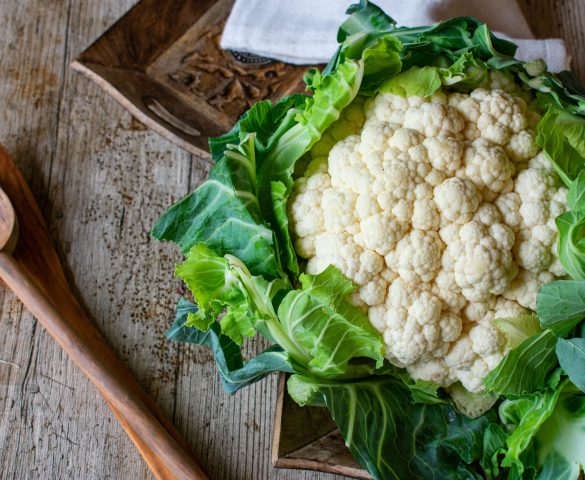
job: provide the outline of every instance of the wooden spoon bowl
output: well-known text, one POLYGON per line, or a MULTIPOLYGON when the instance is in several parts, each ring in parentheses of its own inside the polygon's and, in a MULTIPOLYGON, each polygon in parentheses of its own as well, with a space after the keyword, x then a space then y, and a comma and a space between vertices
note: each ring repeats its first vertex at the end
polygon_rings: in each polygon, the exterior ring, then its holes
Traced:
POLYGON ((0 250, 8 253, 12 253, 16 245, 18 237, 18 221, 13 206, 5 192, 0 187, 0 250))

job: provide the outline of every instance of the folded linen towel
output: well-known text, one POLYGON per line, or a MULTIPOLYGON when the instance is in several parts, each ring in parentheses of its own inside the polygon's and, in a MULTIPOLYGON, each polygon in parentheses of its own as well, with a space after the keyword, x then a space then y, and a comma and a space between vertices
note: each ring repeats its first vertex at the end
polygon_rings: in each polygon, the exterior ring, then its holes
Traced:
MULTIPOLYGON (((356 0, 236 0, 223 32, 221 44, 222 48, 271 58, 298 65, 326 63, 337 48, 336 36, 339 25, 344 21, 346 8, 356 0)), ((399 25, 409 26, 428 25, 456 16, 467 15, 474 16, 485 22, 499 35, 515 42, 519 46, 517 57, 523 60, 544 59, 551 71, 560 71, 569 68, 569 59, 562 39, 535 39, 516 1, 511 0, 378 0, 374 2, 395 19, 399 25)))

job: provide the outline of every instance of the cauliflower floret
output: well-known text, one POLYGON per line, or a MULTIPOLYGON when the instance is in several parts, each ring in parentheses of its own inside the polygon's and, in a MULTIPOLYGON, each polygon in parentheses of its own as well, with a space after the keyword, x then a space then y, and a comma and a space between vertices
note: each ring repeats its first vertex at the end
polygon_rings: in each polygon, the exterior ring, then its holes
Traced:
POLYGON ((457 341, 453 343, 445 358, 445 363, 451 371, 451 375, 461 382, 468 391, 477 393, 485 390, 483 379, 501 360, 505 353, 505 342, 503 336, 493 327, 486 327, 482 325, 473 325, 468 331, 459 337, 457 341))
POLYGON ((295 246, 298 254, 304 258, 309 258, 314 255, 314 236, 321 233, 324 228, 323 203, 323 189, 330 187, 330 176, 326 173, 318 172, 309 177, 302 177, 295 182, 291 196, 291 200, 288 205, 288 215, 291 222, 298 237, 295 246))
POLYGON ((499 211, 496 206, 490 203, 482 202, 479 207, 473 216, 472 220, 480 223, 488 227, 492 225, 497 223, 501 223, 502 217, 499 211))
POLYGON ((463 295, 470 301, 481 301, 485 299, 491 294, 499 295, 505 291, 516 273, 517 269, 507 244, 513 237, 513 232, 503 224, 496 224, 499 228, 493 229, 494 225, 488 230, 485 226, 475 222, 471 222, 464 225, 459 232, 460 242, 458 246, 460 253, 454 265, 455 281, 462 290, 463 295))
POLYGON ((384 303, 388 286, 387 282, 381 277, 377 277, 372 280, 361 287, 358 291, 359 295, 361 299, 366 305, 373 306, 378 305, 384 303))
POLYGON ((409 152, 409 150, 420 145, 423 141, 424 137, 420 133, 414 129, 404 128, 399 128, 395 130, 393 135, 389 139, 388 143, 391 148, 394 148, 401 152, 409 152))
POLYGON ((472 347, 473 345, 472 341, 467 333, 463 333, 451 346, 444 358, 447 366, 455 370, 463 370, 470 369, 477 356, 472 347))
POLYGON ((543 151, 541 151, 533 158, 528 161, 527 168, 538 168, 550 171, 554 171, 554 167, 543 151))
POLYGON ((368 314, 368 305, 365 303, 360 295, 359 291, 355 291, 350 293, 347 297, 348 302, 353 306, 357 307, 360 310, 364 313, 368 314))
POLYGON ((510 139, 511 131, 505 124, 498 122, 498 118, 489 113, 481 113, 477 121, 477 128, 481 139, 488 140, 492 143, 498 145, 506 145, 510 139))
POLYGON ((523 200, 519 210, 522 220, 523 226, 529 228, 538 225, 546 223, 550 215, 549 208, 549 204, 546 200, 541 198, 542 199, 529 199, 523 200))
POLYGON ((356 218, 360 220, 364 220, 372 215, 376 215, 382 212, 381 208, 377 201, 377 199, 375 195, 371 193, 366 193, 358 195, 355 205, 355 210, 356 218))
POLYGON ((511 283, 508 289, 502 293, 504 298, 518 302, 522 306, 532 310, 536 310, 536 296, 541 286, 554 280, 554 275, 548 271, 538 273, 534 273, 524 269, 520 269, 519 273, 511 283))
POLYGON ((466 123, 462 133, 466 141, 472 141, 481 137, 481 133, 476 123, 480 115, 479 103, 468 95, 456 93, 450 96, 450 104, 455 107, 459 114, 465 119, 466 123))
POLYGON ((408 153, 401 153, 397 156, 393 155, 392 148, 384 153, 384 171, 388 170, 382 180, 396 184, 396 179, 390 175, 398 169, 405 168, 410 178, 415 181, 414 190, 418 185, 432 170, 430 163, 427 158, 415 158, 410 155, 414 147, 409 149, 408 153), (392 154, 388 156, 388 152, 392 152, 392 154))
POLYGON ((461 331, 461 318, 450 311, 442 311, 442 302, 428 290, 428 285, 415 285, 409 284, 399 278, 389 287, 386 302, 388 308, 385 314, 386 324, 384 336, 387 347, 386 355, 389 360, 400 366, 413 364, 425 358, 441 357, 441 352, 446 352, 450 343, 457 339, 461 331))
POLYGON ((375 276, 381 272, 384 266, 384 261, 383 257, 372 251, 364 249, 356 243, 351 235, 347 234, 334 234, 329 233, 320 235, 315 238, 315 256, 310 259, 307 265, 307 273, 312 274, 317 274, 321 272, 330 265, 336 266, 344 275, 352 280, 359 285, 363 285, 372 280, 375 276))
POLYGON ((427 150, 429 160, 434 168, 447 174, 454 174, 461 165, 463 150, 462 143, 456 139, 451 137, 430 137, 425 139, 423 143, 427 150))
POLYGON ((509 72, 497 70, 490 71, 483 87, 495 90, 497 89, 512 93, 518 94, 521 90, 515 82, 513 76, 509 72))
POLYGON ((323 191, 322 202, 322 206, 325 230, 329 232, 342 232, 347 231, 355 235, 359 230, 354 212, 357 195, 351 191, 329 188, 323 191))
POLYGON ((469 338, 471 339, 473 351, 480 357, 485 357, 496 353, 504 347, 505 340, 503 336, 493 324, 492 322, 482 322, 475 325, 469 330, 469 338))
POLYGON ((565 270, 561 267, 556 249, 557 233, 555 218, 567 209, 566 200, 567 189, 559 185, 559 181, 554 171, 548 165, 544 165, 543 161, 549 162, 540 154, 529 162, 529 167, 521 172, 518 176, 514 188, 519 206, 518 211, 520 219, 518 236, 514 250, 515 259, 519 266, 533 273, 537 273, 549 270, 558 276, 563 275, 565 270))
POLYGON ((567 273, 559 258, 557 256, 551 263, 549 266, 549 272, 558 277, 562 277, 567 275, 567 273))
POLYGON ((450 96, 450 103, 455 107, 458 112, 465 120, 471 124, 475 124, 480 116, 480 111, 479 104, 476 100, 465 94, 455 93, 450 96))
POLYGON ((494 202, 494 203, 500 212, 503 218, 503 222, 515 231, 519 228, 522 218, 519 211, 521 203, 520 196, 515 192, 502 193, 494 202))
POLYGON ((466 150, 464 156, 463 170, 462 174, 473 182, 479 190, 489 189, 493 192, 500 192, 510 185, 510 180, 514 172, 514 166, 507 156, 505 152, 501 147, 492 145, 483 138, 475 141, 466 150))
POLYGON ((384 304, 379 304, 369 308, 368 313, 369 321, 379 332, 383 334, 386 328, 386 316, 387 306, 384 304))
POLYGON ((440 217, 434 201, 430 199, 422 199, 418 200, 415 200, 413 207, 413 211, 411 219, 412 227, 421 230, 438 230, 440 223, 440 217))
POLYGON ((324 228, 323 207, 323 190, 329 187, 330 183, 330 178, 328 174, 319 173, 308 178, 302 177, 295 182, 291 196, 292 200, 289 204, 288 214, 291 219, 299 236, 315 235, 321 232, 324 228))
POLYGON ((445 244, 449 245, 459 240, 459 232, 462 226, 462 225, 454 223, 450 223, 440 228, 439 233, 440 237, 445 244))
POLYGON ((552 219, 552 224, 554 229, 554 219, 568 209, 567 204, 567 199, 568 189, 564 187, 560 187, 551 197, 551 201, 550 208, 551 217, 547 223, 551 223, 552 219))
POLYGON ((429 282, 435 277, 441 266, 441 260, 443 245, 438 234, 433 231, 424 231, 415 229, 399 241, 395 249, 387 254, 385 258, 387 266, 396 272, 405 280, 411 283, 422 282, 429 282))
POLYGON ((531 167, 520 172, 515 182, 514 190, 525 204, 528 200, 537 201, 549 198, 556 192, 558 181, 553 171, 548 169, 536 167, 531 167))
POLYGON ((405 113, 404 122, 405 127, 419 131, 427 137, 452 136, 457 136, 463 129, 465 125, 464 120, 454 108, 446 104, 437 102, 430 102, 414 107, 409 108, 405 113))
POLYGON ((412 217, 413 205, 413 200, 403 199, 396 200, 395 198, 383 197, 378 197, 381 202, 386 206, 386 208, 390 207, 393 215, 399 220, 403 222, 408 222, 408 219, 412 217))
POLYGON ((402 154, 394 160, 384 161, 383 166, 383 170, 379 175, 377 180, 374 184, 370 186, 370 189, 377 193, 377 199, 380 206, 387 211, 391 211, 399 220, 409 222, 412 214, 413 203, 417 198, 417 187, 424 182, 424 178, 431 169, 430 163, 418 163, 413 161, 404 154, 402 154))
POLYGON ((445 179, 446 175, 442 172, 433 168, 429 172, 425 177, 425 180, 430 186, 435 187, 442 183, 445 179))
POLYGON ((454 91, 456 92, 452 92, 447 95, 447 103, 451 106, 455 108, 457 108, 458 105, 465 100, 469 98, 469 96, 470 95, 459 92, 454 91))
POLYGON ((526 309, 517 302, 503 298, 504 297, 497 297, 496 304, 493 313, 493 319, 506 318, 510 318, 519 316, 523 315, 527 313, 526 309))
POLYGON ((375 98, 370 104, 366 111, 366 117, 369 119, 374 117, 379 120, 389 123, 403 124, 405 111, 410 107, 407 99, 398 95, 384 93, 377 96, 375 98))
POLYGON ((359 146, 360 151, 364 156, 372 152, 383 152, 388 147, 389 140, 393 135, 398 125, 380 121, 375 117, 365 122, 361 135, 361 142, 359 146))
MULTIPOLYGON (((537 236, 530 235, 531 230, 522 230, 517 237, 514 249, 514 257, 519 266, 534 273, 538 273, 548 269, 553 259, 553 255, 551 251, 551 244, 543 243, 537 236)), ((531 231, 538 230, 537 226, 531 231)), ((554 231, 553 233, 553 241, 554 239, 554 231)), ((550 240, 547 237, 546 241, 550 240)), ((546 229, 548 227, 542 226, 546 229)))
POLYGON ((496 305, 497 298, 495 295, 491 295, 484 300, 480 302, 470 302, 464 307, 463 312, 463 318, 469 322, 481 322, 488 318, 496 305))
POLYGON ((526 104, 521 98, 513 96, 499 89, 494 90, 476 89, 469 94, 479 103, 480 115, 477 122, 483 138, 502 145, 507 142, 512 132, 516 133, 526 128, 527 124, 525 113, 526 109, 526 104))
MULTIPOLYGON (((483 383, 483 379, 491 370, 486 361, 488 357, 484 358, 477 356, 469 369, 456 371, 457 378, 467 390, 473 393, 479 393, 485 390, 485 387, 483 383)), ((496 366, 503 357, 502 354, 495 363, 496 366)))
POLYGON ((508 143, 505 147, 506 152, 509 158, 518 163, 526 162, 538 153, 538 146, 535 144, 534 133, 528 130, 524 130, 512 135, 508 143))
POLYGON ((444 387, 448 387, 457 381, 456 377, 443 359, 432 359, 430 360, 423 361, 407 366, 406 368, 410 376, 415 380, 424 380, 433 382, 444 387))
POLYGON ((381 213, 368 217, 360 222, 360 226, 361 232, 360 239, 367 248, 375 251, 381 255, 386 255, 395 248, 396 244, 405 234, 408 228, 407 224, 399 221, 392 215, 388 213, 381 213))
MULTIPOLYGON (((387 174, 386 169, 390 162, 386 161, 384 158, 388 150, 382 152, 373 150, 363 156, 362 160, 367 170, 368 175, 366 175, 371 182, 372 182, 367 190, 359 193, 365 194, 370 193, 376 193, 384 190, 384 183, 383 179, 387 174)), ((397 157, 400 152, 396 151, 395 153, 397 157)))
POLYGON ((451 177, 434 188, 434 200, 441 215, 448 223, 452 222, 460 224, 464 224, 470 220, 478 207, 480 202, 480 196, 474 184, 468 180, 455 177, 451 177))
POLYGON ((527 228, 534 227, 538 225, 542 225, 554 219, 567 209, 566 198, 566 189, 555 185, 557 181, 553 172, 538 168, 528 168, 519 175, 514 189, 522 200, 519 212, 522 218, 522 227, 527 228))
POLYGON ((414 193, 416 200, 427 200, 432 199, 434 194, 432 186, 428 183, 422 182, 417 185, 414 190, 414 193))
POLYGON ((499 249, 510 250, 513 246, 515 241, 515 237, 514 233, 510 228, 505 225, 501 223, 495 223, 490 225, 488 229, 490 235, 495 241, 499 249))
POLYGON ((466 298, 462 295, 461 290, 455 281, 454 274, 452 271, 445 269, 441 269, 438 273, 435 279, 435 282, 432 288, 432 293, 438 297, 442 301, 445 308, 455 313, 459 313, 466 303, 466 298))
POLYGON ((359 135, 352 135, 339 142, 331 149, 328 159, 328 170, 331 180, 331 185, 337 189, 349 189, 356 193, 365 193, 369 192, 373 179, 369 176, 366 168, 364 168, 364 162, 361 154, 358 148, 360 140, 359 135))

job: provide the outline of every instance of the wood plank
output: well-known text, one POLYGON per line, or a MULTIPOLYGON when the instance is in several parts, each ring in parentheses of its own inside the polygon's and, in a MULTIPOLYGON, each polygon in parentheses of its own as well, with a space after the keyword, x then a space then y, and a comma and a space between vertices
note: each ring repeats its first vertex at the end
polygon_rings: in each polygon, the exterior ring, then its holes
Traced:
MULTIPOLYGON (((68 69, 68 63, 136 2, 132 0, 78 1, 0 0, 0 17, 4 26, 0 34, 0 108, 5 114, 0 125, 0 138, 14 155, 39 200, 71 282, 106 337, 181 430, 215 479, 334 480, 343 477, 312 472, 274 470, 270 464, 270 444, 277 379, 276 375, 231 397, 223 393, 210 355, 206 350, 168 343, 162 336, 173 314, 179 284, 172 280, 172 262, 179 257, 174 247, 151 241, 148 232, 153 221, 169 204, 196 186, 206 176, 208 165, 148 131, 94 85, 68 69)), ((0 348, 0 466, 1 478, 57 479, 151 478, 149 472, 120 427, 86 381, 11 294, 0 288, 0 328, 5 336, 0 348)), ((585 5, 579 0, 521 0, 536 36, 562 36, 573 53, 575 69, 585 81, 585 5)), ((263 348, 258 341, 247 348, 249 353, 263 348)))
POLYGON ((67 354, 69 360, 81 370, 95 386, 138 449, 156 478, 208 479, 190 453, 186 442, 159 408, 138 384, 133 376, 111 349, 93 322, 83 310, 69 286, 40 210, 28 185, 8 152, 0 144, 0 277, 14 292, 47 333, 52 336, 67 354))
MULTIPOLYGON (((64 60, 68 2, 55 2, 51 9, 37 1, 10 2, 3 0, 0 4, 3 26, 0 47, 2 70, 0 85, 0 103, 3 114, 0 129, 2 141, 19 157, 21 166, 34 191, 38 192, 45 215, 50 211, 46 201, 50 176, 50 165, 53 160, 56 147, 56 128, 58 124, 58 108, 63 85, 62 74, 66 67, 64 60)), ((0 405, 2 413, 0 420, 0 470, 6 478, 40 477, 42 465, 39 459, 47 456, 51 448, 59 455, 51 462, 59 465, 76 441, 71 435, 68 427, 61 421, 62 409, 56 397, 56 393, 66 402, 73 387, 55 384, 53 370, 66 374, 66 364, 55 351, 44 352, 39 365, 39 354, 42 341, 34 320, 11 295, 2 290, 0 295, 3 341, 0 347, 0 359, 7 363, 0 363, 0 405), (49 424, 54 419, 50 428, 44 428, 43 423, 49 424)))
POLYGON ((572 57, 572 69, 585 85, 585 3, 581 0, 519 0, 520 5, 536 38, 558 37, 565 40, 568 51, 572 57))
MULTIPOLYGON (((73 85, 68 85, 68 93, 62 93, 62 86, 69 78, 68 63, 91 38, 96 36, 110 23, 123 13, 124 4, 106 11, 89 12, 89 18, 98 19, 76 39, 74 28, 68 28, 70 16, 77 13, 69 8, 69 2, 62 2, 62 11, 57 10, 50 18, 63 19, 62 26, 42 29, 43 20, 50 11, 39 2, 28 2, 14 15, 25 25, 17 30, 31 33, 3 44, 19 45, 22 50, 6 57, 13 61, 16 71, 22 75, 16 87, 28 87, 20 98, 7 93, 1 97, 8 102, 12 101, 15 121, 23 120, 22 134, 7 143, 25 168, 30 157, 33 189, 44 197, 45 213, 61 247, 61 256, 74 259, 68 266, 75 271, 75 282, 86 304, 89 296, 108 291, 96 282, 97 277, 88 269, 84 277, 77 274, 78 266, 74 260, 85 256, 79 253, 68 256, 69 234, 74 239, 92 238, 97 240, 116 237, 108 232, 93 229, 92 220, 84 220, 83 216, 99 214, 90 202, 102 203, 99 198, 104 191, 97 176, 84 177, 82 172, 99 171, 96 159, 76 152, 80 132, 107 143, 109 139, 98 135, 103 129, 99 122, 90 121, 97 103, 87 98, 79 102, 79 111, 71 114, 70 98, 80 98, 73 85), (30 118, 22 117, 31 102, 35 113, 48 84, 35 70, 26 71, 28 49, 33 49, 30 61, 32 66, 48 64, 55 67, 54 75, 60 89, 57 95, 52 95, 53 102, 30 118), (35 143, 59 138, 49 155, 40 153, 26 157, 19 148, 21 139, 35 143), (76 212, 64 228, 59 225, 63 209, 68 210, 71 204, 76 212), (46 170, 41 188, 34 188, 35 168, 46 170), (54 57, 45 57, 54 35, 57 39, 54 44, 60 48, 54 57), (91 178, 98 192, 86 187, 80 178, 91 178), (77 45, 77 52, 67 49, 67 37, 74 38, 71 45, 77 45), (65 172, 83 168, 68 178, 65 172), (29 90, 34 87, 40 88, 39 96, 29 90), (47 134, 43 137, 39 127, 45 127, 47 134), (78 158, 84 158, 85 164, 79 165, 78 158), (56 114, 48 117, 50 107, 56 114)), ((38 330, 27 316, 33 333, 17 331, 4 344, 1 359, 8 358, 20 365, 20 378, 14 375, 5 382, 13 394, 2 395, 3 412, 0 444, 10 447, 2 450, 1 476, 19 478, 144 478, 149 476, 143 463, 85 379, 74 370, 48 336, 38 330), (17 346, 11 350, 30 356, 20 360, 8 355, 12 343, 17 346)), ((106 98, 102 98, 101 118, 110 118, 115 137, 131 150, 137 145, 137 158, 143 158, 141 149, 144 144, 147 150, 159 152, 158 137, 152 133, 150 144, 134 132, 144 133, 143 127, 132 123, 129 117, 120 122, 121 112, 116 112, 110 117, 106 98), (126 130, 131 138, 121 134, 116 130, 126 130)), ((121 148, 116 143, 111 149, 96 147, 115 169, 120 163, 130 168, 130 164, 114 154, 121 148)), ((177 161, 168 165, 173 172, 182 172, 175 164, 183 159, 183 175, 188 176, 188 156, 177 151, 177 161)), ((79 8, 78 17, 88 15, 88 9, 79 8)), ((14 325, 22 328, 24 319, 15 318, 14 325)), ((107 336, 120 336, 118 347, 123 344, 121 331, 107 336)), ((107 229, 118 228, 118 223, 108 222, 107 229)), ((103 202, 105 208, 111 208, 111 203, 103 202)), ((114 259, 114 264, 120 266, 124 263, 114 259)), ((96 315, 98 322, 103 326, 100 315, 96 315)), ((2 368, 16 368, 3 363, 2 368)), ((126 328, 125 323, 119 323, 121 330, 126 328)), ((173 198, 161 198, 165 203, 173 198)), ((185 193, 178 188, 177 195, 185 193)), ((20 132, 16 129, 6 133, 20 132)))

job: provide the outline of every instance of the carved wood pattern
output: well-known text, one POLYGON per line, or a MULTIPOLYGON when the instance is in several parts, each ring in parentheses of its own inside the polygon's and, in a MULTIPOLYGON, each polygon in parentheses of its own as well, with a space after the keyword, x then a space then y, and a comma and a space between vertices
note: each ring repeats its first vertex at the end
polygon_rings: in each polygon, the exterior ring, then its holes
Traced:
POLYGON ((193 50, 185 54, 176 70, 168 73, 169 78, 186 88, 194 95, 200 97, 226 115, 233 121, 256 102, 267 98, 278 100, 283 90, 288 93, 296 89, 302 74, 306 68, 266 60, 256 64, 243 63, 233 54, 220 48, 221 33, 225 22, 210 25, 202 31, 196 40, 193 50))

